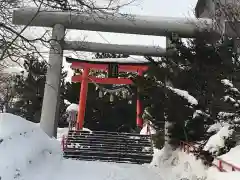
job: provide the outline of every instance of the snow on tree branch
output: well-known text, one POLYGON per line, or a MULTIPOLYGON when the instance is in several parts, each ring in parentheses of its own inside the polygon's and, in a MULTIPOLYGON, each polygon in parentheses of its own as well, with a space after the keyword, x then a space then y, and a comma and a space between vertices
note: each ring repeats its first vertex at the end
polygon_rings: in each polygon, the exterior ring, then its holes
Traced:
POLYGON ((173 88, 168 86, 168 90, 169 89, 173 92, 177 94, 187 100, 190 104, 195 105, 199 104, 198 103, 198 101, 191 95, 186 91, 185 90, 181 90, 176 88, 173 88))

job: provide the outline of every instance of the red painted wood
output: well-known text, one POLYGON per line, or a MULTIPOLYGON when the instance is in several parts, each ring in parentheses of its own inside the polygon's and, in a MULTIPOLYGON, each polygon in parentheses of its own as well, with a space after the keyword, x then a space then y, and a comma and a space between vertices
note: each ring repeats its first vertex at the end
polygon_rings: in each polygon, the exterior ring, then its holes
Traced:
MULTIPOLYGON (((89 82, 87 83, 90 83, 94 82, 100 84, 131 84, 133 83, 132 80, 131 80, 127 78, 100 78, 92 77, 88 77, 87 81, 89 82)), ((83 76, 81 75, 77 75, 72 77, 72 82, 82 82, 83 80, 83 76)))
MULTIPOLYGON (((138 127, 142 128, 143 126, 143 120, 141 116, 142 116, 142 106, 141 102, 139 98, 139 94, 137 94, 136 110, 136 123, 138 127)), ((137 75, 142 76, 143 72, 141 71, 137 73, 139 74, 137 75)), ((139 91, 138 89, 137 91, 139 91)))
MULTIPOLYGON (((127 78, 102 78, 90 77, 88 76, 90 69, 107 71, 108 69, 108 64, 98 63, 78 62, 72 62, 71 68, 74 69, 84 69, 83 75, 77 75, 72 77, 72 82, 81 82, 81 87, 80 96, 79 107, 77 123, 76 128, 80 130, 83 126, 86 104, 87 95, 88 83, 109 84, 133 84, 132 80, 131 80, 127 78)), ((142 76, 143 72, 147 70, 148 70, 149 66, 145 64, 139 65, 141 64, 119 64, 118 67, 118 71, 121 72, 138 72, 139 75, 142 76)), ((137 102, 136 113, 137 114, 136 123, 138 127, 142 128, 143 124, 143 121, 141 116, 142 112, 141 102, 140 102, 139 98, 137 98, 137 102)))
POLYGON ((84 119, 85 115, 86 104, 87 96, 88 86, 88 82, 87 77, 88 79, 89 69, 87 68, 85 68, 83 72, 81 84, 80 95, 78 111, 77 124, 76 123, 77 127, 77 130, 79 130, 83 128, 84 119))
MULTIPOLYGON (((96 70, 100 70, 107 71, 108 67, 108 64, 97 64, 93 63, 77 62, 73 62, 71 66, 72 69, 80 69, 87 68, 96 70)), ((129 72, 146 71, 149 67, 146 65, 119 65, 119 72, 129 72)))
MULTIPOLYGON (((219 171, 223 172, 227 172, 223 167, 224 164, 232 168, 230 169, 233 171, 240 171, 240 167, 238 167, 221 159, 217 157, 214 158, 216 159, 218 163, 216 164, 212 164, 212 166, 216 166, 214 167, 218 168, 219 171)), ((187 142, 181 141, 180 142, 180 148, 185 152, 187 151, 187 153, 190 153, 189 149, 190 147, 194 147, 195 150, 198 148, 193 145, 195 144, 191 144, 187 142), (187 146, 187 150, 186 149, 187 146)))
POLYGON ((240 171, 240 167, 238 167, 221 159, 216 157, 216 158, 219 162, 219 168, 223 169, 223 166, 222 165, 224 164, 231 167, 232 169, 232 170, 236 171, 240 171))

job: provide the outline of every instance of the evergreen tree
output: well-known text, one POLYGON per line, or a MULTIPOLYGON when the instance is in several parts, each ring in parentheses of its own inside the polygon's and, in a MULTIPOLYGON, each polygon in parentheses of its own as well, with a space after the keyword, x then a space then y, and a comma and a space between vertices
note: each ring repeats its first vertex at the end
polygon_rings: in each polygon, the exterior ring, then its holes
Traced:
MULTIPOLYGON (((13 107, 11 110, 12 113, 16 114, 25 118, 28 120, 35 122, 39 122, 41 113, 43 97, 44 95, 44 90, 46 79, 46 75, 48 66, 47 62, 43 61, 39 61, 37 57, 28 54, 25 58, 24 64, 24 68, 28 74, 26 78, 22 75, 17 76, 17 77, 14 82, 14 88, 16 92, 16 100, 13 105, 13 107)), ((62 115, 64 107, 63 101, 60 97, 60 118, 62 115)), ((64 81, 65 73, 63 73, 62 75, 61 90, 61 94, 62 92, 64 87, 63 83, 64 81)))
POLYGON ((224 44, 218 47, 206 43, 206 42, 198 40, 188 40, 187 45, 180 40, 172 40, 176 46, 176 53, 174 53, 170 59, 163 58, 157 63, 150 57, 146 58, 153 63, 143 79, 139 80, 139 76, 137 79, 140 87, 142 85, 142 97, 145 107, 149 107, 153 120, 152 120, 158 129, 161 128, 158 124, 163 121, 171 122, 171 127, 168 127, 171 133, 169 135, 173 143, 179 140, 197 141, 206 138, 206 131, 208 126, 214 123, 218 116, 218 113, 227 107, 220 102, 224 91, 224 85, 221 83, 222 79, 233 77, 236 70, 239 66, 236 56, 228 45, 224 44), (183 98, 181 94, 173 92, 177 89, 184 90, 197 99, 198 103, 194 105, 188 102, 187 98, 183 98), (165 84, 166 79, 170 80, 171 84, 165 84))

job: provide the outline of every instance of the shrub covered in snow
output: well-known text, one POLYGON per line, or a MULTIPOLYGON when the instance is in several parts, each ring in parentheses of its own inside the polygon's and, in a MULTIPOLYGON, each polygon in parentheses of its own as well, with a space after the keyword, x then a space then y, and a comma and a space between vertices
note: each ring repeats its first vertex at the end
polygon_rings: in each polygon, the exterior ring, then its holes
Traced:
MULTIPOLYGON (((223 154, 227 152, 233 147, 234 147, 236 143, 233 138, 234 132, 233 126, 228 125, 230 124, 226 124, 222 127, 221 127, 219 131, 217 131, 217 133, 211 136, 206 144, 203 149, 205 151, 207 151, 216 156, 223 154)), ((209 128, 209 132, 210 130, 212 131, 214 126, 212 126, 209 128)), ((216 125, 215 127, 217 127, 216 125)))
POLYGON ((164 171, 165 172, 164 179, 179 180, 183 179, 190 180, 202 180, 206 179, 207 174, 206 173, 207 167, 204 166, 201 160, 197 160, 195 156, 191 154, 187 154, 178 149, 174 151, 170 150, 169 149, 164 147, 163 149, 159 150, 155 149, 154 154, 153 160, 151 164, 153 166, 154 166, 158 167, 160 171, 164 171))

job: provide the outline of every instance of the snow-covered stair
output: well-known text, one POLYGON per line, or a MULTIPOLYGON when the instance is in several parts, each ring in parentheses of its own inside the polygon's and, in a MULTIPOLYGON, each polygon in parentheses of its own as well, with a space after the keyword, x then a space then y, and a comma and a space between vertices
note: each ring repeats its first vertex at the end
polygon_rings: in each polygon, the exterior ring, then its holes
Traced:
POLYGON ((150 136, 130 133, 121 133, 113 132, 95 131, 91 132, 87 131, 69 131, 68 136, 66 142, 66 146, 64 150, 64 157, 67 158, 83 160, 88 160, 97 161, 95 160, 111 162, 128 163, 142 164, 146 163, 150 163, 152 159, 153 150, 151 145, 150 136))

